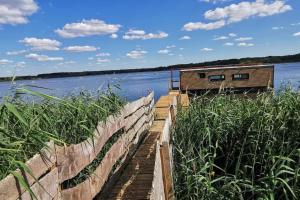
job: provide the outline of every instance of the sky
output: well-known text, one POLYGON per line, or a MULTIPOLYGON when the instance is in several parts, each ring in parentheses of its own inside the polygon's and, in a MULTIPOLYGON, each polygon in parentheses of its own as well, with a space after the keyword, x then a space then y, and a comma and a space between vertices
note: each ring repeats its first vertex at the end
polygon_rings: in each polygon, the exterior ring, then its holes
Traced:
POLYGON ((234 0, 153 0, 149 1, 135 0, 6 0, 0 0, 0 76, 29 75, 55 72, 103 70, 166 66, 174 64, 192 63, 222 59, 274 55, 283 55, 300 53, 300 0, 246 0, 242 1, 234 0))

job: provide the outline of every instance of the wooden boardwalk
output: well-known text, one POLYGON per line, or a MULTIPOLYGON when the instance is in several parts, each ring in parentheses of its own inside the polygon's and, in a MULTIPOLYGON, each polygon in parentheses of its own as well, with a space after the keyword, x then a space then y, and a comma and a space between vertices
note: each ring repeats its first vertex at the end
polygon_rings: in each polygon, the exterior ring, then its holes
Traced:
POLYGON ((156 151, 156 143, 160 133, 154 132, 150 132, 146 137, 144 141, 141 145, 129 164, 121 175, 119 179, 116 183, 111 189, 109 193, 107 198, 108 200, 113 199, 149 199, 152 187, 152 183, 154 172, 155 159, 156 151))
POLYGON ((172 108, 177 106, 177 101, 183 106, 189 106, 188 98, 186 94, 179 94, 179 92, 171 91, 169 95, 160 97, 155 106, 155 118, 153 123, 145 138, 137 150, 135 154, 121 173, 117 180, 114 183, 101 198, 95 198, 98 199, 108 199, 110 200, 115 199, 119 200, 140 199, 142 200, 147 199, 173 199, 172 174, 171 164, 172 160, 171 156, 172 148, 169 142, 170 140, 170 130, 174 119, 175 112, 172 108), (157 178, 162 181, 155 182, 156 175, 161 177, 157 178), (159 164, 161 164, 160 168, 156 167, 159 156, 159 164), (158 143, 160 148, 156 148, 158 143))

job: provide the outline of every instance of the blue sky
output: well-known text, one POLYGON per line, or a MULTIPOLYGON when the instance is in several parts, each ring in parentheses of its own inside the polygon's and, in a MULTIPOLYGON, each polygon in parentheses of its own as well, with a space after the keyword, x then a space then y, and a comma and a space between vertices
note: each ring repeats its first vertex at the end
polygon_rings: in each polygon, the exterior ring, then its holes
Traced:
POLYGON ((39 0, 0 0, 0 76, 25 75, 63 71, 78 71, 135 68, 165 66, 173 64, 199 62, 220 59, 273 55, 282 55, 300 53, 300 2, 296 0, 246 0, 242 1, 232 0, 153 0, 149 1, 133 0, 39 0))

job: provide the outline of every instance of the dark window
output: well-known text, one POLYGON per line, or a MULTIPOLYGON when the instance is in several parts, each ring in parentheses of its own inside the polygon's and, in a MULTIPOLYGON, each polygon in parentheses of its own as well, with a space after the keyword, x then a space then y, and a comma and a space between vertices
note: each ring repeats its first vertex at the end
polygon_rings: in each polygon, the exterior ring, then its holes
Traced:
POLYGON ((248 80, 249 78, 249 74, 247 73, 243 74, 233 74, 232 76, 232 80, 248 80))
POLYGON ((225 80, 225 75, 212 75, 208 77, 209 81, 213 81, 211 82, 217 81, 221 81, 225 80))
POLYGON ((206 74, 204 73, 199 73, 198 76, 199 74, 199 78, 205 78, 206 76, 206 74))

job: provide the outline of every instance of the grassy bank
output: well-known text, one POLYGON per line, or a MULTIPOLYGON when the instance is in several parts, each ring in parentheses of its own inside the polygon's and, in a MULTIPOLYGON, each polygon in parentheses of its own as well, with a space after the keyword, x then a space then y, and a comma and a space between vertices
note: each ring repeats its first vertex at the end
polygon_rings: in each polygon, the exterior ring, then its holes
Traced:
POLYGON ((174 130, 174 143, 175 147, 174 158, 174 176, 175 190, 177 199, 300 199, 300 95, 289 91, 284 91, 276 96, 272 94, 260 94, 256 99, 238 98, 231 96, 218 96, 211 98, 205 96, 199 97, 193 101, 189 109, 179 111, 176 126, 174 130))
POLYGON ((105 92, 94 95, 88 92, 83 91, 78 95, 73 95, 63 98, 59 98, 47 95, 30 90, 22 89, 17 91, 34 97, 35 101, 24 101, 20 98, 6 98, 0 106, 0 180, 7 176, 11 171, 16 169, 35 154, 45 146, 46 142, 53 140, 57 143, 62 145, 75 144, 81 142, 91 136, 98 122, 106 119, 111 114, 116 113, 121 109, 124 104, 124 100, 119 97, 109 90, 105 92))

